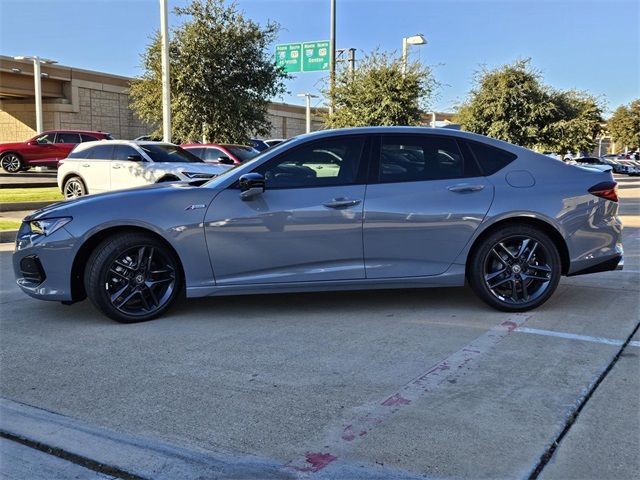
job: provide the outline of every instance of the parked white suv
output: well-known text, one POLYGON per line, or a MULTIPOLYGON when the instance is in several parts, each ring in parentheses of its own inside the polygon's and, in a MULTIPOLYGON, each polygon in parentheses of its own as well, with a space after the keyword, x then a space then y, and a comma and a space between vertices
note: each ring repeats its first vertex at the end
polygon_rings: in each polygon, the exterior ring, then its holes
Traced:
POLYGON ((207 179, 226 171, 231 166, 208 164, 180 147, 169 143, 138 141, 111 140, 80 143, 66 158, 58 163, 57 182, 64 196, 68 199, 90 194, 129 188, 166 181, 187 181, 197 179, 207 179))

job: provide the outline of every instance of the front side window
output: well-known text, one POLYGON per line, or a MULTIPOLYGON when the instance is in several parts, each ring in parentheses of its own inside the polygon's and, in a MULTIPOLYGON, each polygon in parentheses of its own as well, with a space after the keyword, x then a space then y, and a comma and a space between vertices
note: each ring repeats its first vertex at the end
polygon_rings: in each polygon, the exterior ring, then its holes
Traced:
POLYGON ((53 144, 55 141, 55 133, 47 133, 49 134, 44 134, 35 138, 36 142, 39 144, 53 144))
POLYGON ((197 162, 198 163, 202 162, 202 160, 193 154, 182 148, 174 145, 152 144, 144 144, 139 147, 155 162, 187 163, 197 162))
POLYGON ((211 161, 217 161, 222 156, 227 156, 224 152, 216 148, 205 148, 204 151, 204 160, 211 161))
POLYGON ((81 140, 82 142, 97 141, 98 139, 97 137, 90 135, 85 134, 81 134, 81 140))
POLYGON ((186 150, 199 158, 204 160, 203 155, 203 149, 201 148, 185 148, 185 150, 186 150))
POLYGON ((257 156, 260 152, 253 148, 248 146, 228 146, 227 149, 237 158, 242 162, 247 161, 257 156))
POLYGON ((455 139, 451 138, 422 135, 391 135, 382 137, 380 153, 379 181, 384 183, 419 181, 458 178, 473 176, 474 172, 465 164, 465 160, 455 139))
POLYGON ((259 167, 256 171, 264 175, 267 188, 295 188, 329 186, 348 185, 356 183, 359 168, 365 141, 364 137, 345 137, 316 141, 288 151, 259 167))
POLYGON ((80 135, 76 133, 60 132, 57 134, 56 143, 72 144, 76 144, 80 143, 80 135))

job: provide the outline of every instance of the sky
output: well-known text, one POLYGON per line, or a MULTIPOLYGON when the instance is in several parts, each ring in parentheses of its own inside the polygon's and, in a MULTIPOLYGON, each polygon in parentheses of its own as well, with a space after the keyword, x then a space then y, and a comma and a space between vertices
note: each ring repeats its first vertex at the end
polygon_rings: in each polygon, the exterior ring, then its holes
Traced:
MULTIPOLYGON (((451 111, 464 99, 473 85, 474 74, 483 66, 494 67, 523 58, 531 58, 533 66, 541 71, 545 82, 555 88, 584 90, 601 98, 606 102, 608 113, 640 96, 640 0, 337 0, 337 48, 357 48, 357 58, 374 49, 401 52, 402 38, 419 33, 424 35, 429 44, 410 48, 410 60, 419 60, 432 68, 436 79, 441 85, 430 106, 437 111, 451 111)), ((36 55, 57 60, 62 65, 128 76, 140 75, 140 56, 154 31, 159 28, 159 1, 154 0, 0 0, 0 55, 36 55)), ((261 25, 270 20, 278 22, 281 27, 277 44, 329 39, 329 0, 237 0, 238 7, 261 25)), ((298 73, 285 83, 289 94, 274 100, 303 105, 304 99, 296 96, 302 92, 320 93, 327 72, 298 73)), ((168 0, 169 8, 186 4, 189 0, 168 0)), ((171 13, 169 25, 177 25, 180 19, 171 13)))

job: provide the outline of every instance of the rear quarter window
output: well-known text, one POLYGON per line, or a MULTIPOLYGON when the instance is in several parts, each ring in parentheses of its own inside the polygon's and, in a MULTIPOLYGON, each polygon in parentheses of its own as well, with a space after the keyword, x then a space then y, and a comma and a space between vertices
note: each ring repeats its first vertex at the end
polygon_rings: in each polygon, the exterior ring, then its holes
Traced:
POLYGON ((518 157, 514 154, 501 149, 478 142, 465 140, 465 142, 473 154, 483 173, 486 176, 492 175, 505 167, 518 157))

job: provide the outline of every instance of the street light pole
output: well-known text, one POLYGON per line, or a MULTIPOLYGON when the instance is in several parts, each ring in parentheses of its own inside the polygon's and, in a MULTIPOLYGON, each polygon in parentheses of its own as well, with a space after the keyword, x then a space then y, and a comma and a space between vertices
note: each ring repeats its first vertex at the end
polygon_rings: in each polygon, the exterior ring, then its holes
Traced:
POLYGON ((336 59, 336 0, 330 0, 330 56, 329 60, 330 76, 330 100, 329 113, 333 115, 334 107, 334 95, 335 81, 336 59))
POLYGON ((411 45, 423 45, 427 44, 427 41, 422 34, 417 34, 412 36, 403 38, 402 49, 402 72, 404 76, 406 73, 408 62, 408 47, 411 45))
POLYGON ((162 92, 163 114, 163 142, 171 142, 172 138, 171 129, 171 114, 170 91, 170 76, 169 53, 169 39, 168 28, 167 5, 167 0, 160 0, 161 39, 161 54, 162 68, 161 72, 162 78, 162 92))
POLYGON ((14 60, 32 60, 34 68, 34 91, 35 99, 36 121, 36 133, 39 134, 44 130, 43 123, 42 87, 41 79, 42 75, 41 68, 41 64, 53 64, 58 62, 48 59, 43 59, 37 56, 15 56, 14 60))
POLYGON ((306 97, 306 133, 310 133, 311 131, 311 98, 318 98, 318 96, 310 93, 301 93, 297 95, 300 97, 306 97))

